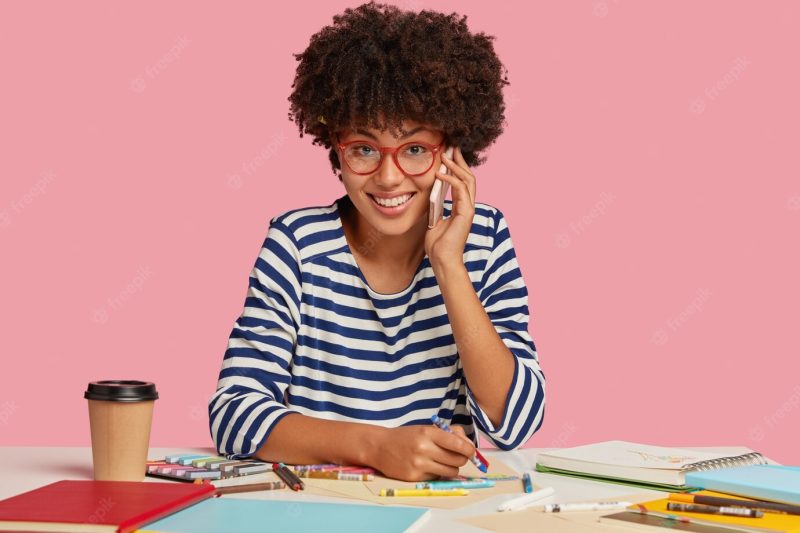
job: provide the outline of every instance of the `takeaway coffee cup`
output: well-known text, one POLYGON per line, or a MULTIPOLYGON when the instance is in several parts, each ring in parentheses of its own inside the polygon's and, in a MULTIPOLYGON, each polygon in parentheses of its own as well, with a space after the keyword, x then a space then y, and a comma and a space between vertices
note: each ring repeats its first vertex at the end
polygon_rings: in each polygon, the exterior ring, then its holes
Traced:
POLYGON ((84 395, 88 399, 92 447, 94 480, 135 481, 143 481, 145 474, 154 401, 159 397, 155 385, 149 382, 130 380, 106 380, 89 383, 84 395))

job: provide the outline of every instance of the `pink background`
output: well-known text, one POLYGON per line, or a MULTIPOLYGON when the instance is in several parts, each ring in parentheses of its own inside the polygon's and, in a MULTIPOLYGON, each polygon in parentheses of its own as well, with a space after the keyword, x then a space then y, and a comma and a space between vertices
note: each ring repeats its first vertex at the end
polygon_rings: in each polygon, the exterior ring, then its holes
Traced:
MULTIPOLYGON (((668 445, 747 445, 786 463, 800 463, 796 443, 800 414, 798 339, 800 193, 798 69, 800 6, 792 2, 651 2, 585 0, 566 2, 404 2, 401 6, 467 14, 470 28, 497 36, 496 49, 509 70, 507 130, 490 152, 488 164, 476 168, 479 200, 499 207, 507 217, 530 295, 531 329, 548 382, 546 421, 529 446, 565 446, 616 438, 668 445)), ((326 154, 286 118, 296 60, 311 35, 353 2, 150 4, 22 2, 0 6, 0 147, 0 222, 3 364, 0 412, 0 445, 89 445, 88 418, 82 394, 88 380, 143 379, 156 381, 160 393, 151 440, 153 446, 211 445, 206 413, 230 330, 244 303, 247 278, 272 217, 288 209, 330 203, 344 191, 329 169, 326 154)))

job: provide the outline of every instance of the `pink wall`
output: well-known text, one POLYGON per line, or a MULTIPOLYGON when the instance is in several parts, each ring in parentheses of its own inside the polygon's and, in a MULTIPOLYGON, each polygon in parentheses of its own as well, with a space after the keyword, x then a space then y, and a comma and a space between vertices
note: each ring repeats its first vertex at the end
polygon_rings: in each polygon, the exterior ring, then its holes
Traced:
MULTIPOLYGON (((403 6, 466 13, 471 28, 497 35, 496 48, 510 71, 508 130, 477 170, 479 200, 498 206, 506 213, 530 293, 533 333, 549 383, 546 423, 530 445, 557 446, 618 438, 670 445, 748 445, 784 462, 800 463, 796 443, 800 412, 798 337, 800 194, 798 71, 800 6, 792 2, 636 2, 629 0, 549 1, 522 8, 507 2, 408 1, 403 6)), ((243 305, 248 275, 272 216, 290 208, 327 204, 343 192, 321 149, 300 136, 286 115, 295 59, 310 36, 351 2, 316 2, 311 5, 151 3, 146 7, 105 2, 4 4, 0 9, 0 151, 0 222, 3 365, 0 393, 0 445, 86 445, 90 441, 83 387, 92 379, 131 378, 154 380, 160 390, 151 445, 210 445, 205 414, 231 327, 243 305)))

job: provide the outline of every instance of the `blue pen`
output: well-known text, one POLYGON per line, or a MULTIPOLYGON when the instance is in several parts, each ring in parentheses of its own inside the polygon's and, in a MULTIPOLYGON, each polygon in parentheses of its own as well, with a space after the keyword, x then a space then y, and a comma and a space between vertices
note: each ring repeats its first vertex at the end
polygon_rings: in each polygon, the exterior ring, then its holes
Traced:
MULTIPOLYGON (((447 423, 436 415, 433 415, 431 418, 432 423, 441 429, 449 433, 452 433, 452 431, 447 423)), ((481 461, 478 456, 474 456, 470 458, 472 463, 481 471, 485 473, 488 471, 488 465, 481 461)), ((476 454, 480 454, 479 453, 476 449, 476 454)))
POLYGON ((421 489, 432 489, 436 490, 441 489, 448 489, 459 488, 470 489, 489 488, 495 486, 495 482, 488 480, 445 480, 441 481, 437 481, 421 482, 416 484, 416 488, 421 489))
POLYGON ((527 493, 531 493, 533 490, 532 480, 531 473, 529 472, 524 472, 522 477, 523 483, 524 492, 527 493))

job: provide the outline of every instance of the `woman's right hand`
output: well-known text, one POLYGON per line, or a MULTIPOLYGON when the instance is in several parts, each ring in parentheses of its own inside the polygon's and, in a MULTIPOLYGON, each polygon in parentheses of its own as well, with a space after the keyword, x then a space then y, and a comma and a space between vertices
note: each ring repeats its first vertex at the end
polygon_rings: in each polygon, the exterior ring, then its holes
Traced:
POLYGON ((460 426, 451 426, 453 433, 449 433, 433 425, 412 425, 385 429, 381 434, 374 449, 373 459, 370 463, 387 477, 407 481, 421 481, 435 479, 439 477, 456 477, 460 469, 475 453, 475 446, 466 436, 460 426))

